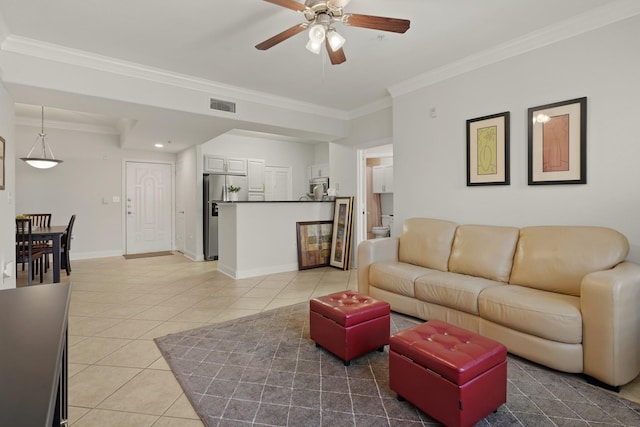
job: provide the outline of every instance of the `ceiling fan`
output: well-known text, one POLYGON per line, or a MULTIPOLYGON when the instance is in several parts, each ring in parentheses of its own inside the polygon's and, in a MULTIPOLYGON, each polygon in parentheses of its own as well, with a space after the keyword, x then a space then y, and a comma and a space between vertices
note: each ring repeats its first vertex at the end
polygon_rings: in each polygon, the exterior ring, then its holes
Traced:
POLYGON ((301 23, 279 33, 255 46, 258 50, 266 50, 294 36, 309 28, 309 41, 306 46, 311 52, 319 54, 323 43, 324 43, 332 64, 340 64, 347 61, 342 47, 345 40, 335 29, 333 25, 338 22, 349 26, 401 33, 405 33, 410 27, 410 20, 358 14, 344 13, 343 9, 351 0, 306 0, 304 4, 293 0, 263 0, 271 3, 302 13, 308 22, 301 23))

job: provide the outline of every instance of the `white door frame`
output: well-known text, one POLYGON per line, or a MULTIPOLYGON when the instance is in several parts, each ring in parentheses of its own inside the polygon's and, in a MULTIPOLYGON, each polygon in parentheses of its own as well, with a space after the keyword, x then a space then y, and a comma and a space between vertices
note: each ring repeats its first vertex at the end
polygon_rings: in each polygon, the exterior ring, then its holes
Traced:
POLYGON ((127 199, 127 163, 131 162, 136 163, 145 163, 170 165, 171 169, 171 225, 172 229, 171 236, 171 246, 172 250, 175 250, 175 177, 175 161, 169 161, 151 160, 126 158, 122 160, 122 178, 121 197, 122 213, 121 217, 122 231, 122 254, 127 254, 127 199))
MULTIPOLYGON (((184 159, 180 159, 175 165, 175 169, 173 172, 173 181, 174 185, 172 185, 173 191, 172 198, 175 206, 172 210, 175 214, 174 223, 173 244, 174 250, 184 254, 186 247, 186 211, 184 193, 183 189, 178 190, 175 186, 178 180, 175 178, 178 176, 179 168, 184 170, 184 159), (182 199, 182 207, 178 206, 178 195, 180 192, 182 199), (179 223, 179 216, 182 215, 182 225, 181 229, 178 227, 179 223), (178 236, 182 231, 182 244, 179 243, 178 236), (181 211, 175 213, 175 209, 181 209, 181 211)), ((184 179, 179 180, 183 186, 184 184, 184 179)))

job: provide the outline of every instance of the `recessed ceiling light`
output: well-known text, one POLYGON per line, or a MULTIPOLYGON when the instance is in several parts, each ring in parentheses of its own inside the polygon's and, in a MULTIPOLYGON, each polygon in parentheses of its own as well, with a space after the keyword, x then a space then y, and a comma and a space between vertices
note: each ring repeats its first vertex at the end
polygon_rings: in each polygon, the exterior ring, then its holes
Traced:
POLYGON ((156 143, 153 145, 157 148, 163 148, 164 146, 164 144, 160 143, 156 143))

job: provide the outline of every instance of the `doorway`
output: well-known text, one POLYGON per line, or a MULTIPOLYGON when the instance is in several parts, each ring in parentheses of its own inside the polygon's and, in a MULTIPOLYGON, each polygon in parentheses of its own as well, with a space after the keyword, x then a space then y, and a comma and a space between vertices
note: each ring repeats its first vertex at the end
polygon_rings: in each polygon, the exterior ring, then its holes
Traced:
POLYGON ((371 229, 375 226, 383 226, 383 220, 386 225, 391 221, 390 229, 392 230, 393 212, 393 145, 388 143, 383 145, 360 149, 358 151, 358 207, 359 217, 357 232, 357 243, 375 237, 371 229), (376 170, 376 176, 374 181, 374 166, 376 170))
POLYGON ((165 163, 135 162, 127 161, 125 165, 125 190, 126 198, 125 209, 126 223, 125 254, 133 254, 168 251, 172 249, 173 222, 172 207, 173 196, 172 165, 165 163))

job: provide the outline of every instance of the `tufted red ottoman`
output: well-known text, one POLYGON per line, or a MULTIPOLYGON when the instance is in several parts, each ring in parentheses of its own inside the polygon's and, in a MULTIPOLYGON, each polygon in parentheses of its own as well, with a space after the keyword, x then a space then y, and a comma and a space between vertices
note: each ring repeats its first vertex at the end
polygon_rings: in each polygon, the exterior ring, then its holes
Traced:
POLYGON ((310 336, 317 346, 321 346, 342 359, 345 365, 349 365, 351 360, 375 349, 382 351, 385 345, 389 344, 390 326, 390 307, 389 303, 377 300, 366 295, 351 291, 346 291, 315 298, 310 300, 310 336))
POLYGON ((390 337, 389 366, 390 388, 398 393, 398 399, 404 398, 435 419, 448 426, 472 426, 495 410, 506 401, 506 390, 507 368, 505 346, 495 341, 437 320, 434 320, 400 332, 390 337))

